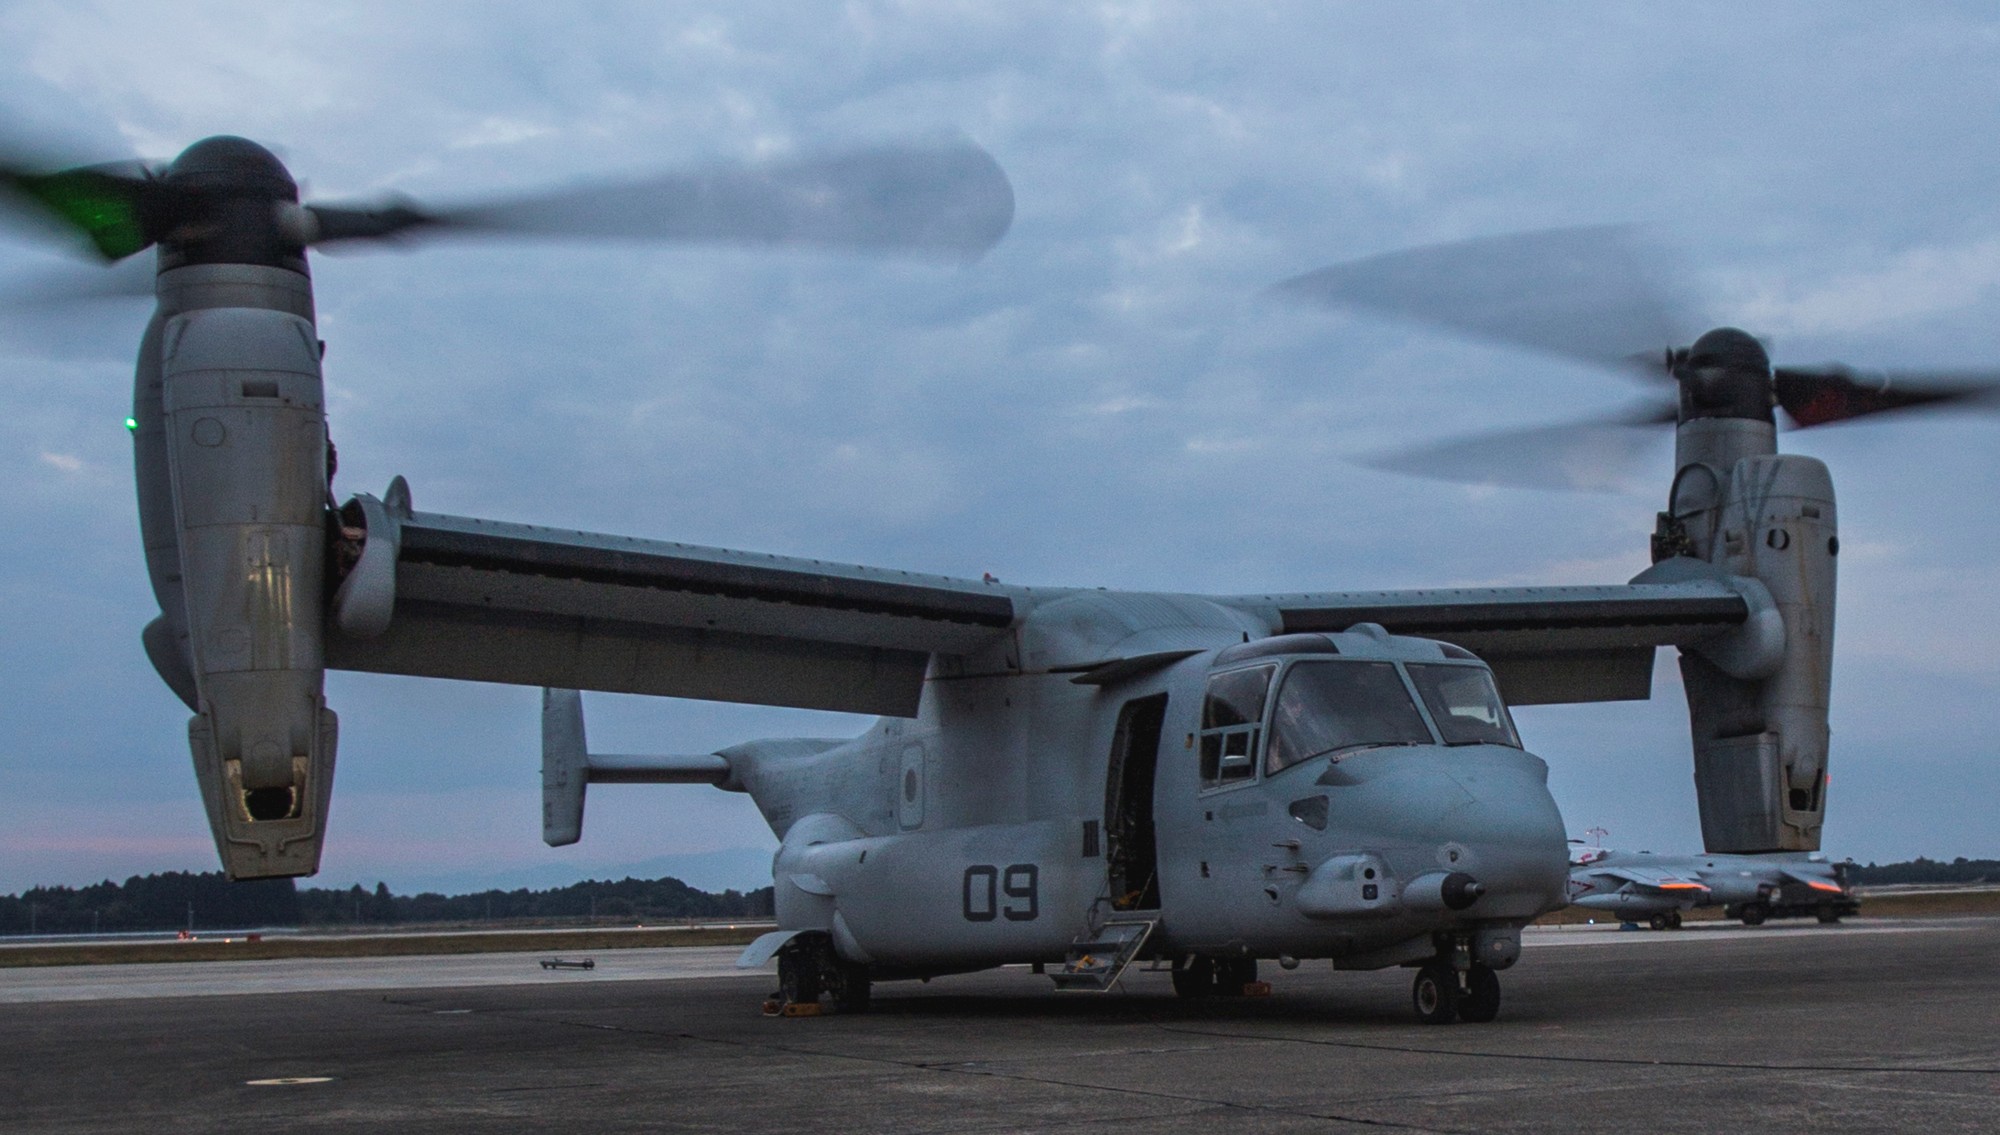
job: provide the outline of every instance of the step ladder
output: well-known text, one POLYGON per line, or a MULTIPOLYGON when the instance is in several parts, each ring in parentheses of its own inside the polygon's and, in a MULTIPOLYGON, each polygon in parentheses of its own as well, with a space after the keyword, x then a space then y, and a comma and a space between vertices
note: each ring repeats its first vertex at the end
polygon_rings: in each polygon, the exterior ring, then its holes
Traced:
POLYGON ((1059 991, 1108 991, 1144 946, 1158 919, 1127 918, 1106 922, 1096 932, 1083 935, 1071 943, 1063 969, 1050 974, 1059 991))

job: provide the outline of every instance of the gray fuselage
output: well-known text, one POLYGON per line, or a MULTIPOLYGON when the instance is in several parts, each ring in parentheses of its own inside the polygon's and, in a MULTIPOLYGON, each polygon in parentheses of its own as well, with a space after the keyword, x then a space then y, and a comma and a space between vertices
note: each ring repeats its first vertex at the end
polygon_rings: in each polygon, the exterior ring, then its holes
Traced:
MULTIPOLYGON (((1150 951, 1162 955, 1333 957, 1342 966, 1371 967, 1433 956, 1432 933, 1488 929, 1503 935, 1562 903, 1566 861, 1562 821, 1546 786, 1546 764, 1513 743, 1439 743, 1435 712, 1427 705, 1417 730, 1381 744, 1356 744, 1275 768, 1286 681, 1298 666, 1372 667, 1380 680, 1409 683, 1406 665, 1473 668, 1490 690, 1484 664, 1442 644, 1374 632, 1271 639, 1278 645, 1178 651, 1151 671, 1105 685, 1079 681, 1073 672, 931 674, 916 720, 886 719, 847 742, 759 742, 725 751, 737 783, 750 792, 782 843, 773 872, 781 927, 830 931, 842 954, 884 972, 919 972, 1060 959, 1069 943, 1109 918, 1144 912, 1159 920, 1150 951), (1226 731, 1203 717, 1213 678, 1264 671, 1262 705, 1234 730, 1246 750, 1230 774, 1215 767, 1226 731), (1452 877, 1475 879, 1483 893, 1458 910, 1444 903, 1436 889, 1452 877)), ((1396 685, 1410 721, 1422 700, 1396 685)))

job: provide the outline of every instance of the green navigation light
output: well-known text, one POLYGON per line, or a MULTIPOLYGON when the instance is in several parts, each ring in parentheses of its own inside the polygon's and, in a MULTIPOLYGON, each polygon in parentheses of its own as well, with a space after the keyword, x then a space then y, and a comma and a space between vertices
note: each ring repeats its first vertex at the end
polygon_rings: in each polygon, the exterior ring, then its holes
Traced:
POLYGON ((136 432, 138 425, 136 418, 128 416, 125 420, 125 428, 131 432, 136 432))

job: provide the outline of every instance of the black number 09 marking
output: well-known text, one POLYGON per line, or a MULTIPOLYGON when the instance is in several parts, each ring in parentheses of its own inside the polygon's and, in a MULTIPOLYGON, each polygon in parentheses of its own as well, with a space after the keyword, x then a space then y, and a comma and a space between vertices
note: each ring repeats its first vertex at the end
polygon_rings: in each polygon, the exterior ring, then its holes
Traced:
POLYGON ((1003 916, 1008 921, 1028 921, 1038 918, 1038 864, 1014 864, 1003 869, 990 865, 972 865, 965 870, 962 887, 963 914, 968 921, 987 922, 1003 916))

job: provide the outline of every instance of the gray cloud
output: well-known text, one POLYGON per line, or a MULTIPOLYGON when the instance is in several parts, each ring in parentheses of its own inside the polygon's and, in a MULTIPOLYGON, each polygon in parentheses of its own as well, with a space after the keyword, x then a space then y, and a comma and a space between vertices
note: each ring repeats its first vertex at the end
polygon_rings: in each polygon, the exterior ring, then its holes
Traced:
MULTIPOLYGON (((1396 325, 1260 304, 1262 287, 1320 264, 1404 245, 1555 224, 1635 220, 1670 238, 1724 320, 1769 321, 1785 358, 1967 363, 2000 358, 1993 326, 1995 20, 1980 6, 1516 7, 850 4, 815 17, 792 5, 364 5, 296 11, 246 3, 143 9, 21 2, 0 13, 0 99, 28 133, 67 133, 89 155, 168 154, 207 133, 239 132, 276 144, 313 193, 333 198, 391 188, 440 200, 698 161, 960 129, 993 151, 1015 180, 1019 215, 1009 240, 969 270, 801 254, 531 245, 324 257, 315 263, 344 492, 409 475, 422 508, 1017 581, 1225 591, 1623 578, 1645 565, 1645 536, 1664 487, 1600 499, 1434 485, 1346 464, 1347 455, 1469 430, 1530 424, 1621 405, 1629 389, 1592 373, 1396 325)), ((10 536, 0 567, 0 888, 211 862, 184 747, 184 712, 145 667, 136 631, 152 615, 134 530, 122 421, 141 311, 0 316, 0 464, 10 536)), ((1911 420, 1795 438, 1834 467, 1850 550, 1844 560, 1829 850, 1866 857, 2000 853, 1983 807, 2000 782, 1978 739, 1994 732, 1992 522, 1969 504, 1995 495, 1991 423, 1911 420)), ((490 865, 603 864, 769 843, 741 802, 689 789, 600 794, 582 846, 552 853, 536 842, 533 691, 339 676, 329 684, 344 730, 328 878, 400 881, 441 834, 490 865)), ((1573 828, 1610 827, 1614 843, 1688 848, 1698 839, 1677 680, 1668 662, 1653 703, 1523 711, 1573 828)), ((592 734, 629 749, 698 750, 761 735, 855 732, 857 719, 702 704, 591 698, 592 734)), ((0 283, 46 266, 46 253, 0 245, 0 283)))

